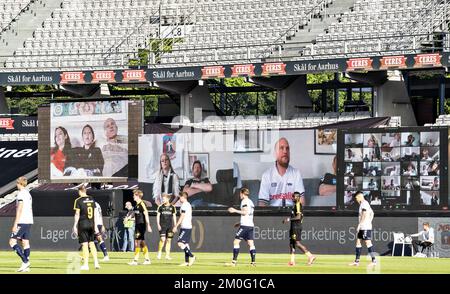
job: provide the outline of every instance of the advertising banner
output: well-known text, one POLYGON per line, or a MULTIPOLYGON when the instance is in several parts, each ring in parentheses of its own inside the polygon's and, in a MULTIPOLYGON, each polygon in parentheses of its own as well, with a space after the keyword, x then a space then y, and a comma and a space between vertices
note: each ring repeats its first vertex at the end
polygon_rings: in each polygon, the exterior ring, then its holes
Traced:
POLYGON ((356 71, 362 72, 394 69, 441 68, 449 65, 450 56, 448 52, 441 53, 382 56, 369 56, 361 58, 351 58, 317 59, 294 61, 258 63, 231 64, 200 66, 193 66, 170 68, 153 68, 87 71, 43 72, 11 73, 0 73, 0 85, 61 84, 86 84, 109 83, 129 83, 196 80, 214 78, 227 78, 241 76, 245 77, 260 76, 278 76, 317 73, 356 71))
MULTIPOLYGON (((306 217, 304 223, 302 237, 303 243, 315 254, 344 254, 353 255, 355 249, 357 217, 306 217)), ((194 252, 230 252, 236 231, 234 225, 240 217, 194 216, 191 247, 194 252)), ((37 217, 32 228, 31 238, 34 250, 72 250, 78 249, 78 241, 72 233, 73 217, 58 217, 57 221, 52 217, 37 217)), ((285 253, 287 260, 289 255, 289 225, 282 224, 283 217, 260 217, 256 216, 254 233, 255 245, 259 253, 285 253)), ((381 255, 392 255, 393 232, 415 233, 417 229, 418 217, 391 218, 387 217, 375 217, 373 235, 372 234, 375 251, 381 255)), ((106 243, 111 247, 116 249, 121 247, 123 238, 123 223, 121 217, 112 218, 104 217, 104 224, 108 231, 106 243)), ((434 218, 433 223, 440 239, 445 240, 449 232, 448 228, 449 218, 434 218)), ((4 217, 0 223, 0 239, 8 240, 13 219, 4 217)), ((146 238, 150 247, 155 248, 159 240, 159 233, 147 233, 146 238)), ((447 245, 438 248, 440 257, 450 257, 450 250, 447 245)), ((1 242, 0 249, 9 250, 7 242, 1 242)), ((395 251, 396 256, 401 254, 401 245, 395 251)), ((173 245, 173 251, 178 249, 173 245)), ((409 248, 405 253, 410 254, 409 248)), ((151 216, 151 222, 155 218, 151 216)))
POLYGON ((0 186, 3 186, 34 170, 38 167, 37 157, 38 151, 37 141, 2 141, 0 144, 0 165, 5 172, 1 173, 0 180, 0 186))
POLYGON ((36 134, 38 131, 38 121, 36 116, 5 116, 0 118, 0 134, 14 133, 15 134, 36 134))

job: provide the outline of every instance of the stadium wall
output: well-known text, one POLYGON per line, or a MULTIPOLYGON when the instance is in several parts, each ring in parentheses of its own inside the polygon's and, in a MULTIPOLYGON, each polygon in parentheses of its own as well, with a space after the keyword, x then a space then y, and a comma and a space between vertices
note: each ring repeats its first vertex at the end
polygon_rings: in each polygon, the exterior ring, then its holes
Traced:
MULTIPOLYGON (((357 219, 353 217, 306 217, 304 224, 303 238, 306 246, 313 252, 319 254, 353 254, 355 242, 357 219)), ((391 255, 393 232, 403 232, 407 234, 415 233, 420 230, 424 221, 430 222, 435 230, 436 234, 436 243, 435 248, 440 257, 450 257, 450 218, 428 218, 406 217, 399 218, 387 217, 379 217, 374 220, 373 238, 376 251, 381 255, 391 255)), ((194 217, 193 223, 192 246, 193 251, 204 252, 229 252, 232 247, 232 243, 236 229, 232 226, 238 221, 237 217, 194 217)), ((73 223, 73 217, 37 217, 32 228, 32 238, 31 243, 34 250, 54 251, 75 250, 79 247, 75 237, 71 234, 73 223)), ((282 224, 282 217, 255 217, 255 242, 258 252, 265 253, 284 253, 288 254, 289 226, 282 224)), ((9 250, 7 241, 9 237, 13 219, 4 217, 0 223, 0 239, 5 241, 0 243, 0 250, 9 250)), ((146 236, 149 241, 151 251, 156 251, 158 240, 154 220, 152 216, 152 225, 154 232, 146 236)), ((104 222, 107 229, 117 222, 120 237, 121 231, 119 218, 105 218, 104 222)), ((109 234, 107 243, 117 248, 116 241, 112 242, 109 234)), ((401 246, 397 246, 396 255, 401 254, 401 246)), ((410 253, 409 249, 405 249, 406 254, 410 253)), ((246 245, 242 245, 242 249, 246 249, 246 245)))

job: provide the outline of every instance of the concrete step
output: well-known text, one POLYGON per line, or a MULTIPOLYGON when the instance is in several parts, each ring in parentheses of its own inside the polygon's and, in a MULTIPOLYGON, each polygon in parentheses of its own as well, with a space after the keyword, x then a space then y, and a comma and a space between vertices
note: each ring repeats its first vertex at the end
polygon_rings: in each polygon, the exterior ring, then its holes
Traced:
POLYGON ((326 29, 333 23, 338 22, 340 16, 345 12, 349 12, 357 0, 336 0, 324 11, 318 17, 314 18, 304 27, 300 29, 295 32, 294 36, 287 38, 286 42, 283 46, 283 51, 287 54, 291 54, 294 52, 301 52, 301 49, 307 47, 314 42, 318 35, 325 33, 326 29))
POLYGON ((341 14, 348 11, 352 8, 357 1, 358 0, 336 0, 331 4, 327 10, 327 13, 330 14, 341 14))
POLYGON ((293 46, 301 45, 297 43, 312 43, 317 37, 319 35, 325 32, 325 30, 334 22, 338 20, 335 18, 328 18, 322 21, 320 20, 315 20, 311 22, 311 26, 309 26, 304 29, 300 30, 292 37, 286 41, 285 49, 290 47, 289 43, 294 43, 293 46))

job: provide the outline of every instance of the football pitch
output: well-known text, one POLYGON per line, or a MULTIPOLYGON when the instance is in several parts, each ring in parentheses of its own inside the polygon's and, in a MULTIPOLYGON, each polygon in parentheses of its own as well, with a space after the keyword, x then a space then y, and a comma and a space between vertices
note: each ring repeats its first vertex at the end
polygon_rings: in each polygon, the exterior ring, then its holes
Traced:
MULTIPOLYGON (((179 252, 172 253, 172 260, 165 260, 163 254, 163 259, 157 261, 155 253, 150 254, 152 265, 142 265, 142 256, 137 267, 126 264, 133 259, 133 253, 111 252, 109 262, 100 262, 101 269, 95 270, 91 258, 90 263, 90 271, 81 273, 98 274, 297 274, 319 273, 340 274, 352 274, 357 273, 362 274, 371 273, 394 274, 418 274, 425 273, 429 274, 450 273, 450 258, 431 258, 397 257, 386 256, 378 257, 378 264, 376 268, 368 270, 366 266, 369 262, 366 256, 362 256, 360 267, 351 267, 347 265, 354 259, 354 255, 317 255, 317 261, 311 266, 306 266, 306 256, 297 254, 297 264, 291 267, 287 265, 289 260, 289 254, 257 254, 257 267, 250 266, 250 255, 246 252, 240 253, 237 267, 229 267, 225 264, 231 260, 231 253, 195 253, 197 259, 192 267, 182 267, 178 265, 184 261, 184 255, 179 252)), ((79 273, 80 258, 78 252, 31 252, 31 272, 18 274, 70 274, 79 273)), ((14 274, 20 265, 19 258, 11 251, 0 251, 0 274, 14 274)), ((100 261, 103 255, 99 254, 100 261)))

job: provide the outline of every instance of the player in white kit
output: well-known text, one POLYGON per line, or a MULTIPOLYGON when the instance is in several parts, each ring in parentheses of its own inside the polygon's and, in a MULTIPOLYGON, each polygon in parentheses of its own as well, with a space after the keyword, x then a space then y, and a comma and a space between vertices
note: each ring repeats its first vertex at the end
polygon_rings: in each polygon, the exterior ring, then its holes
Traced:
POLYGON ((240 211, 234 208, 230 208, 227 210, 231 213, 236 213, 241 215, 240 223, 235 225, 239 225, 239 228, 235 236, 233 252, 233 258, 231 266, 236 266, 240 248, 240 241, 245 240, 249 247, 251 259, 251 265, 255 266, 256 249, 254 243, 254 223, 253 219, 254 213, 254 206, 253 202, 249 199, 250 191, 246 188, 242 188, 240 192, 241 203, 240 206, 240 211))
POLYGON ((191 204, 187 201, 188 195, 187 191, 180 194, 180 201, 182 204, 180 208, 180 216, 176 224, 173 229, 174 234, 176 232, 178 227, 180 227, 180 231, 179 236, 177 242, 178 246, 185 252, 185 262, 179 265, 182 266, 192 266, 195 261, 196 257, 191 252, 189 244, 191 236, 192 230, 192 208, 191 204))
POLYGON ((16 216, 13 224, 11 236, 9 242, 10 247, 15 251, 22 261, 22 266, 16 271, 21 272, 30 272, 30 262, 29 258, 30 254, 30 246, 31 226, 33 223, 32 198, 30 192, 25 188, 27 185, 27 179, 24 177, 19 177, 16 182, 17 188, 19 191, 17 197, 16 216), (18 243, 20 241, 21 241, 22 248, 18 243))
POLYGON ((371 240, 372 236, 372 222, 374 217, 374 213, 370 206, 369 202, 365 199, 363 194, 360 190, 353 195, 358 204, 359 202, 359 220, 357 228, 356 253, 355 261, 349 264, 351 266, 359 266, 360 258, 362 247, 361 241, 364 240, 367 247, 372 260, 369 266, 375 266, 376 264, 375 253, 373 249, 373 245, 371 240))
POLYGON ((95 219, 95 225, 96 223, 98 229, 98 233, 96 235, 96 243, 98 243, 99 247, 101 250, 104 256, 103 261, 109 261, 109 257, 104 240, 102 235, 106 232, 106 230, 103 223, 102 211, 101 207, 98 202, 95 202, 95 209, 96 211, 94 215, 95 219))

